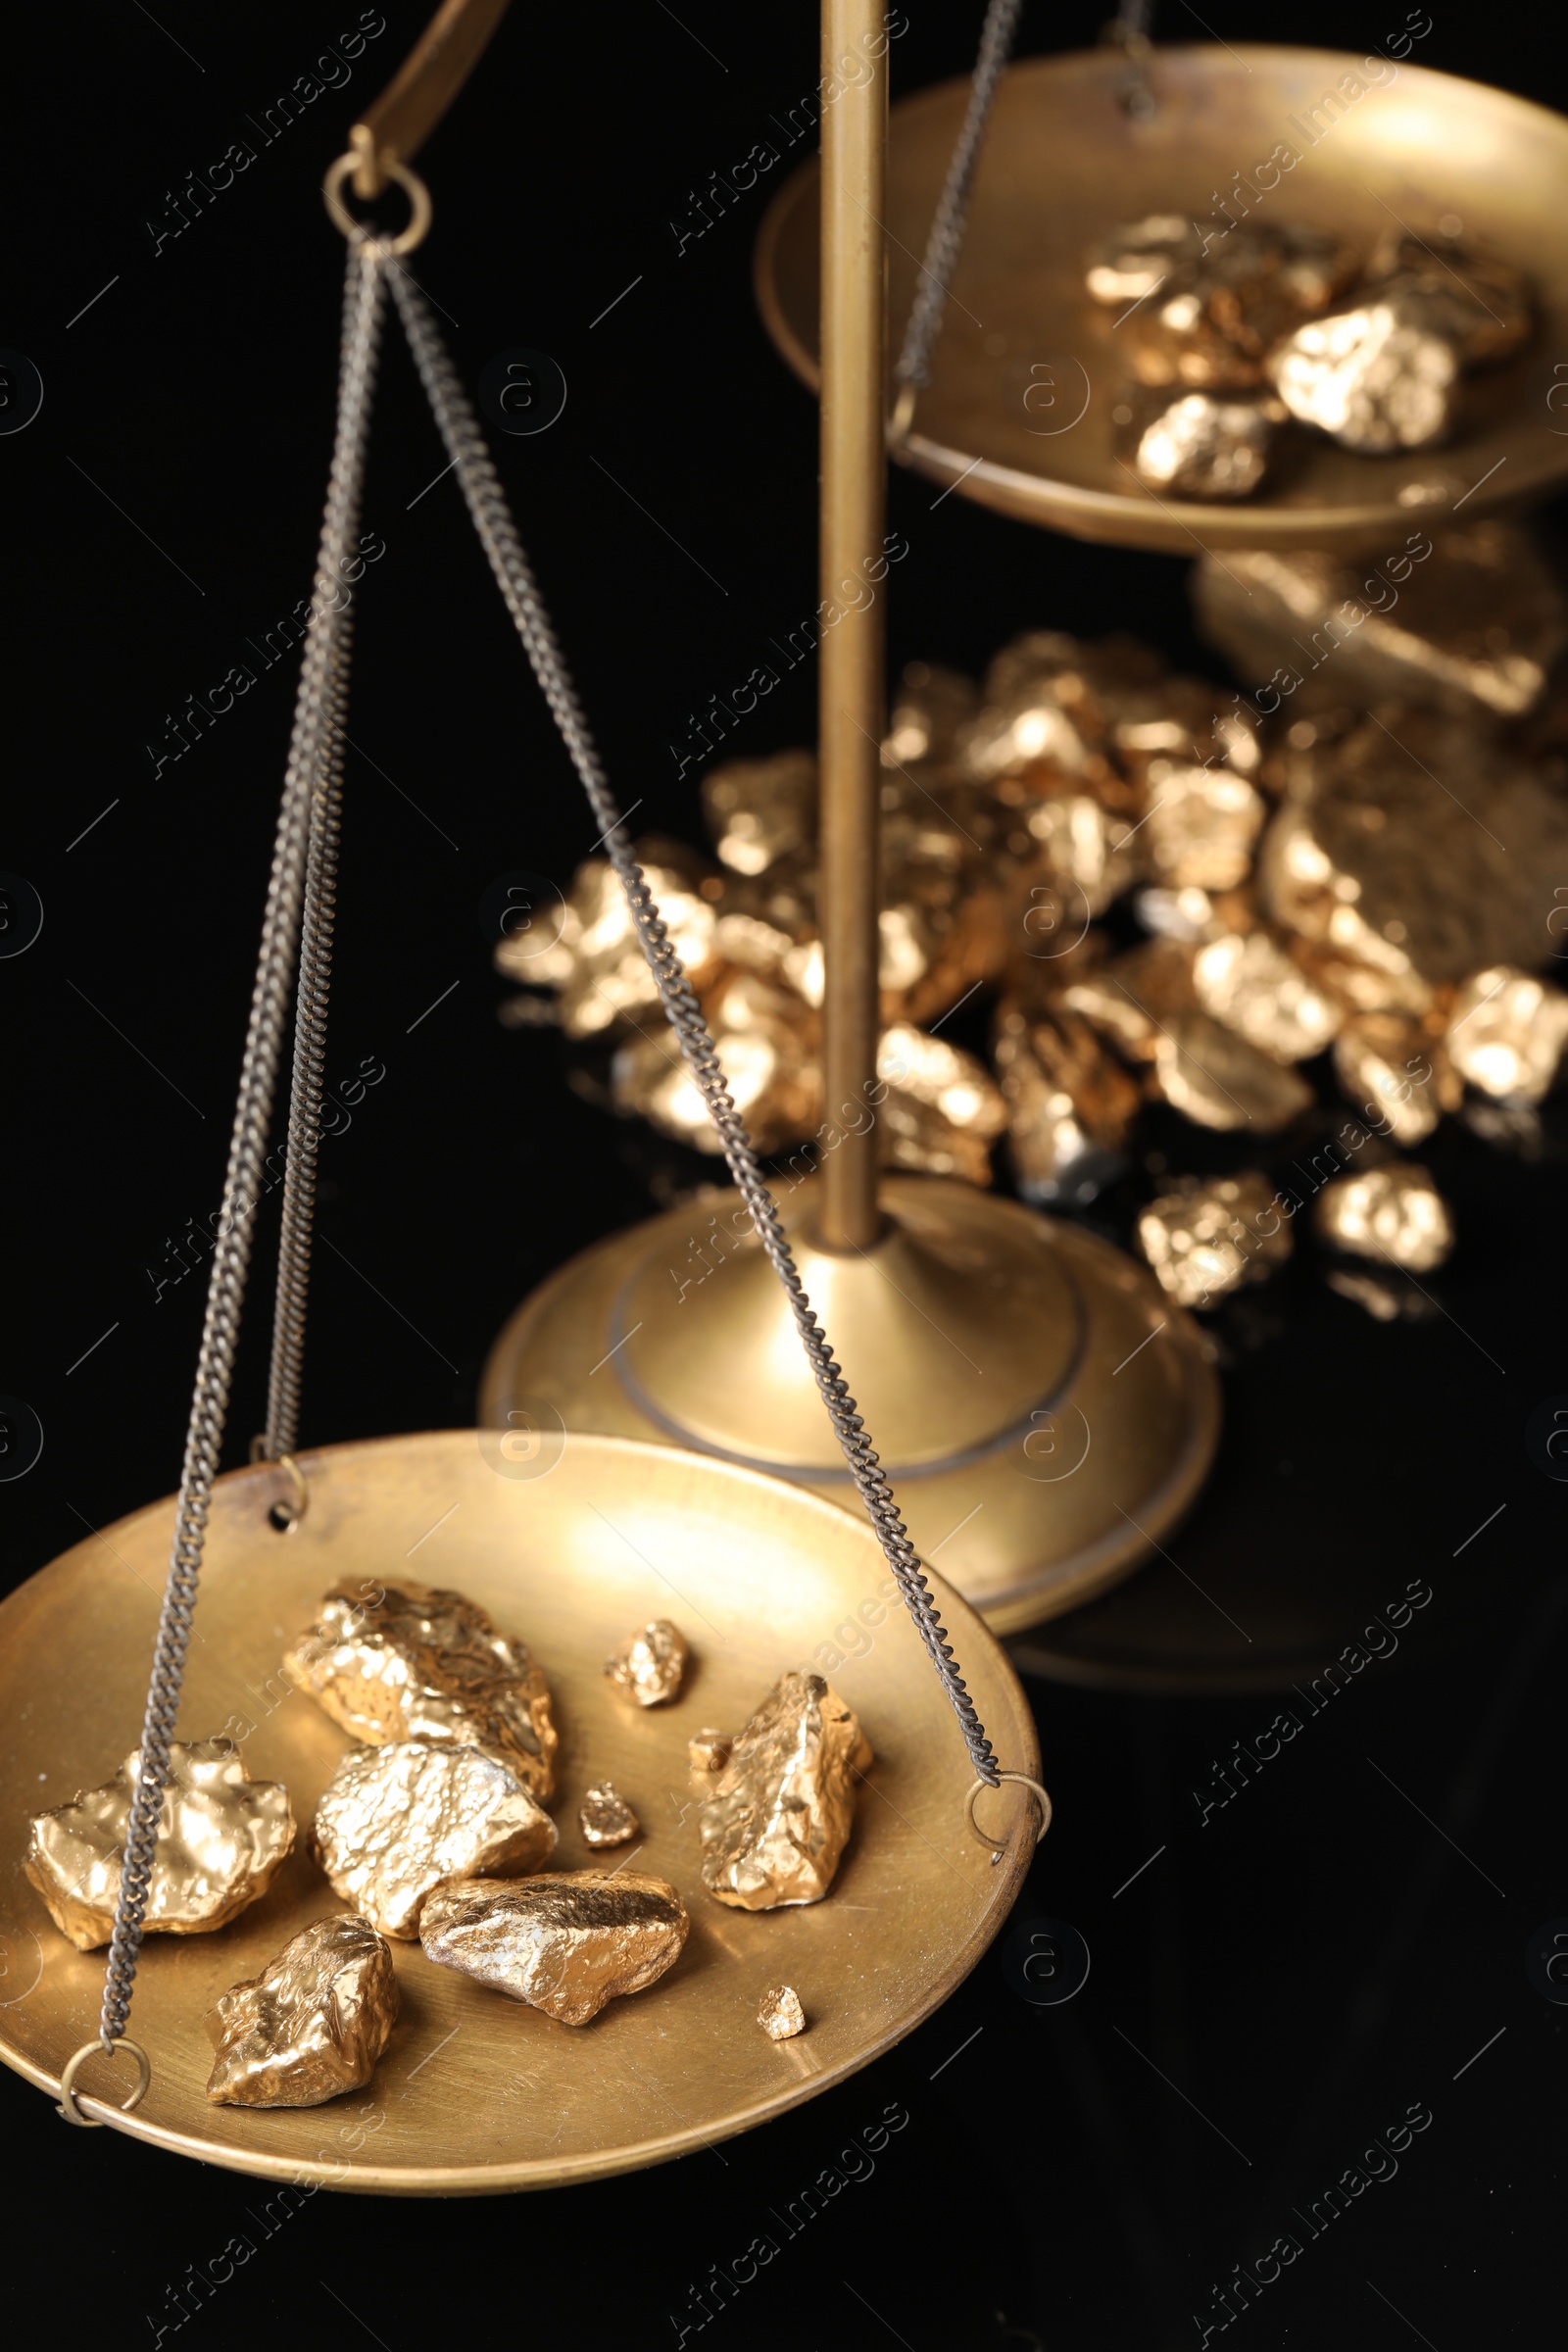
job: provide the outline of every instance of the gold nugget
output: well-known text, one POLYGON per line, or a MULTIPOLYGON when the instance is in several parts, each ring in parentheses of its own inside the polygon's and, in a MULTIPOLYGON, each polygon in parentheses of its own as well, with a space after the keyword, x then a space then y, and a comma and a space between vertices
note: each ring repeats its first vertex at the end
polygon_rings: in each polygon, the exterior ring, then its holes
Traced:
POLYGON ((670 1702, 678 1695, 689 1653, 687 1643, 677 1628, 667 1619, 651 1620, 626 1638, 605 1664, 604 1674, 642 1708, 670 1702))
POLYGON ((578 1816, 580 1830, 586 1844, 596 1848, 613 1846, 627 1841, 638 1835, 640 1826, 636 1813, 609 1781, 589 1787, 578 1816))
POLYGON ((1278 399, 1216 391, 1185 390, 1160 399, 1152 416, 1135 410, 1138 428, 1133 463, 1139 478, 1151 487, 1179 497, 1229 502, 1249 497, 1260 487, 1270 465, 1277 428, 1287 413, 1278 399))
POLYGON ((732 1744, 730 1735, 710 1727, 705 1727, 688 1740, 688 1756, 691 1769, 698 1772, 714 1773, 721 1771, 729 1760, 732 1744))
POLYGON ((1341 1026, 1343 1010, 1263 929, 1245 934, 1225 933, 1200 947, 1193 962, 1194 988, 1202 1008, 1269 1054, 1284 1062, 1312 1058, 1329 1045, 1341 1026))
POLYGON ((1322 1188, 1314 1209, 1314 1225, 1321 1238, 1335 1248, 1420 1274, 1443 1263, 1453 1248, 1454 1235, 1450 1211, 1426 1169, 1413 1163, 1397 1162, 1336 1178, 1322 1188))
POLYGON ((689 1931, 690 1919, 674 1887, 667 1881, 623 1870, 613 1873, 591 1871, 552 1874, 518 1883, 480 1881, 441 1887, 426 1904, 420 1930, 425 1956, 572 2026, 585 2025, 612 1998, 636 1992, 662 1977, 679 1956, 689 1931))
POLYGON ((758 2012, 758 2023, 770 2039, 776 2041, 796 2036, 805 2031, 807 2021, 799 1995, 793 1986, 783 1984, 770 1986, 763 1994, 758 2012))
POLYGON ((786 1672, 739 1735, 715 1794, 702 1806, 703 1877, 710 1891, 727 1905, 754 1911, 819 1900, 827 1893, 853 1827, 856 1777, 869 1767, 872 1753, 855 1715, 818 1674, 786 1672))
POLYGON ((558 1743, 546 1681, 524 1642, 500 1633, 485 1612, 460 1592, 404 1581, 368 1588, 335 1587, 324 1599, 318 1623, 284 1654, 284 1671, 351 1736, 368 1743, 416 1740, 483 1745, 503 1758, 542 1802, 554 1794, 554 1760, 558 1743))
POLYGON ((816 829, 817 762, 810 752, 797 749, 759 760, 724 762, 706 773, 701 787, 704 815, 720 861, 734 872, 747 877, 758 876, 781 858, 814 847, 816 829))
POLYGON ((410 1740, 377 1748, 353 1748, 344 1755, 318 1804, 311 1838, 313 1852, 336 1892, 386 1935, 410 1941, 417 1936, 420 1911, 432 1888, 445 1879, 496 1878, 532 1872, 550 1859, 557 1842, 556 1829, 521 1779, 500 1758, 474 1746, 410 1740))
POLYGON ((1196 1124, 1224 1132, 1247 1127, 1258 1134, 1271 1134, 1285 1127, 1313 1102, 1312 1091, 1298 1075, 1244 1037, 1201 1011, 1176 1014, 1154 1039, 1153 1084, 1162 1098, 1196 1124))
MULTIPOLYGON (((220 1929, 265 1892, 295 1839, 295 1823, 284 1786, 252 1779, 238 1747, 225 1738, 194 1742, 172 1741, 143 1919, 146 1931, 185 1935, 220 1929)), ((60 1931, 80 1950, 109 1943, 121 1888, 122 1865, 130 1809, 142 1767, 137 1748, 109 1783, 33 1817, 24 1868, 60 1931)))
POLYGON ((1430 447, 1449 437, 1456 416, 1460 363, 1458 350, 1429 302, 1417 291, 1394 286, 1385 294, 1373 289, 1337 312, 1301 323, 1268 355, 1267 373, 1291 415, 1303 423, 1316 426, 1348 448, 1366 454, 1430 447))
POLYGON ((1165 1292, 1185 1308, 1207 1307, 1247 1283, 1264 1279, 1291 1256, 1293 1245, 1292 1227, 1267 1177, 1256 1170, 1233 1179, 1186 1179, 1176 1189, 1152 1202, 1140 1215, 1137 1234, 1144 1252, 1165 1292))
POLYGON ((1004 1003, 998 1012, 994 1051, 1008 1116, 1009 1152, 1020 1192, 1032 1202, 1089 1202, 1124 1169, 1123 1148, 1140 1102, 1136 1084, 1106 1051, 1086 1019, 1065 1010, 1031 1021, 1016 1004, 1004 1003))
POLYGON ((1491 1097, 1538 1104, 1551 1089, 1568 1036, 1568 994, 1517 968, 1501 965, 1477 972, 1457 994, 1447 1034, 1447 1050, 1455 1070, 1472 1085, 1491 1097))
POLYGON ((365 1919, 349 1914, 318 1920, 295 1936, 257 1977, 238 1983, 222 1994, 204 2022, 218 2053, 206 2093, 215 2102, 265 2108, 315 2106, 368 2082, 399 2013, 399 1990, 389 1944, 365 1919))
POLYGON ((1421 1141, 1436 1128, 1442 1112, 1458 1109, 1463 1091, 1445 1048, 1420 1021, 1399 1013, 1374 1012, 1351 1014, 1334 1042, 1335 1072, 1346 1097, 1369 1119, 1382 1125, 1396 1144, 1407 1147, 1421 1141))
POLYGON ((877 1077, 886 1090, 878 1109, 881 1164, 926 1173, 957 1176, 981 1187, 991 1183, 990 1147, 1005 1128, 1007 1111, 1000 1089, 985 1064, 972 1054, 902 1022, 884 1030, 878 1047, 877 1077))

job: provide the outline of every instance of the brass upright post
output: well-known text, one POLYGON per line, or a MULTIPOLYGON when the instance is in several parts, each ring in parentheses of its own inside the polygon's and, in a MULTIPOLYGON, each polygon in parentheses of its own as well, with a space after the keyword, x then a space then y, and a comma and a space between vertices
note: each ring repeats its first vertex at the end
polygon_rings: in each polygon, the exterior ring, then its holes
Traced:
POLYGON ((824 1117, 842 1138, 825 1155, 820 1239, 830 1250, 867 1249, 879 1236, 877 1133, 868 1106, 878 1045, 878 857, 879 749, 884 729, 884 589, 878 577, 885 519, 885 285, 883 234, 887 105, 886 40, 881 0, 822 0, 821 336, 819 593, 820 921, 824 946, 824 1117))

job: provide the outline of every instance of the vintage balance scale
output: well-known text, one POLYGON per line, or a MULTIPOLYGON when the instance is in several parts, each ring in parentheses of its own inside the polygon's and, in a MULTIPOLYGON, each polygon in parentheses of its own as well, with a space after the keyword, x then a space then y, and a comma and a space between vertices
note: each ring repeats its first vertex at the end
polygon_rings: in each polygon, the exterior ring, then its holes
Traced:
MULTIPOLYGON (((0 2057, 62 2100, 62 2114, 255 2175, 384 2192, 473 2193, 605 2176, 712 2143, 837 2082, 913 2030, 974 1964, 1004 1920, 1050 1817, 1027 1704, 1002 1649, 966 1600, 919 1563, 807 1297, 850 1336, 845 1357, 931 1490, 994 1458, 986 1413, 879 1351, 920 1346, 921 1304, 1005 1331, 971 1333, 1037 1432, 1109 1375, 1110 1349, 1149 1331, 1154 1302, 1130 1264, 1004 1204, 910 1182, 878 1189, 869 1152, 840 1152, 807 1220, 784 1233, 725 1093, 701 1019, 637 870, 473 418, 422 301, 396 264, 424 234, 430 204, 408 165, 472 68, 505 0, 451 0, 326 179, 327 208, 350 239, 338 429, 317 579, 327 583, 354 529, 380 317, 389 283, 481 541, 622 876, 668 1014, 712 1111, 760 1239, 736 1275, 734 1318, 663 1361, 667 1393, 698 1414, 708 1347, 732 1389, 766 1371, 793 1455, 775 1463, 754 1431, 677 1451, 655 1414, 649 1444, 563 1413, 558 1435, 502 1399, 494 1427, 294 1452, 331 928, 349 624, 327 597, 307 642, 180 1495, 131 1516, 44 1569, 0 1608, 0 1708, 13 1736, 0 1785, 8 1841, 0 1910, 7 1959, 0 2057), (654 1612, 683 1615, 698 1654, 703 1716, 738 1723, 786 1663, 814 1656, 857 1618, 877 1635, 833 1674, 878 1749, 841 1879, 827 1902, 741 1919, 694 1895, 692 1941, 669 1981, 577 2034, 405 1954, 402 2018, 369 2090, 314 2110, 242 2111, 207 2102, 204 2013, 327 1905, 322 1884, 296 1853, 264 1898, 219 1936, 140 1939, 135 1903, 122 1898, 108 1968, 55 1936, 20 1873, 26 1816, 110 1770, 131 1744, 148 1645, 156 1651, 124 1884, 145 1872, 176 1711, 196 1738, 232 1725, 256 1777, 282 1780, 306 1819, 343 1745, 328 1720, 276 1675, 279 1653, 331 1583, 417 1558, 424 1579, 459 1587, 530 1642, 552 1682, 566 1767, 611 1774, 642 1801, 645 1868, 691 1886, 696 1838, 682 1815, 684 1737, 610 1704, 601 1660, 625 1627, 654 1612), (296 944, 299 1003, 268 1430, 250 1469, 215 1475, 296 944), (872 1525, 806 1490, 830 1485, 797 1409, 803 1392, 835 1436, 872 1525), (752 2023, 759 1984, 783 1976, 800 1986, 813 2022, 801 2041, 769 2044, 752 2023), (346 179, 368 200, 397 180, 414 211, 400 237, 365 233, 341 201, 346 179), (874 1615, 890 1570, 910 1617, 874 1615), (958 1780, 954 1717, 976 1777, 958 1780)), ((880 542, 884 430, 880 213, 886 90, 881 74, 823 118, 823 576, 880 542)), ((865 1085, 875 1049, 875 757, 881 695, 879 618, 869 616, 823 660, 824 883, 830 1100, 865 1085)), ((1177 1318, 1159 1393, 1095 1431, 1105 1480, 1162 1525, 1200 1478, 1213 1438, 1212 1386, 1177 1318)), ((1126 1563, 1125 1541, 1077 1524, 1052 1555, 1083 1591, 1126 1563)), ((859 0, 827 0, 824 58, 867 42, 881 20, 859 0)), ((514 1397, 544 1393, 549 1364, 513 1344, 514 1397)), ((1447 83, 1446 105, 1465 121, 1472 97, 1447 83)), ((1105 125, 1081 116, 1086 162, 1105 125)), ((1024 1459, 1051 1472, 1054 1436, 1024 1459)))

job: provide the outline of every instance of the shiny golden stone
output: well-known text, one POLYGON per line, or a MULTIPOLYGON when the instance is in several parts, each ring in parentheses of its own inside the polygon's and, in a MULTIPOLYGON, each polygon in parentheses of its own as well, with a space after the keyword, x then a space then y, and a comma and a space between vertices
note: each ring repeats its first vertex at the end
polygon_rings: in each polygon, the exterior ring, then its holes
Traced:
POLYGON ((727 761, 709 771, 701 785, 704 815, 719 860, 734 872, 746 876, 759 875, 780 858, 813 847, 816 833, 817 764, 811 753, 797 749, 760 760, 727 761))
POLYGON ((1335 1072, 1344 1094, 1372 1124, 1385 1129, 1396 1143, 1406 1148, 1421 1141, 1434 1130, 1443 1112, 1458 1109, 1462 1091, 1444 1045, 1418 1020, 1396 1012, 1353 1013, 1341 1030, 1334 1044, 1335 1072))
POLYGON ((520 1778, 496 1756, 475 1746, 412 1740, 374 1748, 353 1748, 344 1755, 319 1801, 311 1837, 312 1851, 337 1893, 386 1935, 410 1941, 416 1936, 422 1904, 442 1880, 520 1875, 539 1869, 555 1852, 557 1830, 520 1778))
POLYGON ((769 2038, 776 2041, 794 2037, 805 2031, 807 2021, 799 1995, 793 1986, 777 1984, 764 1990, 758 2012, 758 2023, 769 2038))
POLYGON ((637 1815, 609 1781, 589 1787, 577 1818, 582 1836, 589 1847, 608 1847, 626 1842, 638 1835, 640 1827, 637 1815))
POLYGON ((1453 344, 1465 368, 1494 365, 1511 356, 1528 341, 1532 326, 1532 301, 1525 273, 1499 259, 1470 250, 1457 240, 1392 232, 1371 264, 1375 291, 1418 302, 1431 330, 1443 334, 1453 344))
POLYGON ((644 1708, 672 1701, 678 1695, 688 1657, 688 1645, 677 1628, 667 1618, 650 1621, 627 1637, 605 1665, 605 1675, 623 1692, 644 1708))
MULTIPOLYGON (((295 1824, 285 1787, 252 1779, 238 1747, 225 1738, 193 1742, 172 1741, 144 1913, 145 1931, 188 1935, 220 1930, 264 1893, 294 1842, 295 1824)), ((32 1818, 24 1869, 62 1934, 82 1951, 110 1942, 121 1886, 122 1853, 142 1760, 138 1747, 110 1782, 32 1818)))
POLYGON ((1153 1062, 1160 1038, 1180 1016, 1195 1012, 1198 1005, 1192 983, 1193 944, 1167 938, 1156 938, 1067 982, 1058 996, 1061 1009, 1083 1016, 1129 1059, 1140 1062, 1153 1062))
POLYGON ((871 1764, 871 1751, 855 1715, 819 1675, 793 1671, 784 1674, 738 1737, 714 1796, 703 1805, 700 1818, 705 1885, 722 1903, 751 1911, 820 1900, 828 1891, 853 1827, 856 1779, 871 1764))
POLYGON ((1063 915, 1098 916, 1140 878, 1140 864, 1133 849, 1134 825, 1125 817, 1112 814, 1091 794, 1054 792, 1033 804, 1026 816, 1027 832, 1039 849, 1045 883, 1064 899, 1063 915))
POLYGON ((1457 994, 1446 1043, 1454 1068, 1467 1082, 1490 1097, 1532 1104, 1542 1102, 1552 1087, 1568 1037, 1568 994, 1523 970, 1502 965, 1478 971, 1457 994))
POLYGON ((622 1870, 552 1874, 519 1883, 482 1881, 441 1887, 425 1906, 420 1938, 426 1956, 571 2026, 586 2025, 612 1999, 639 1991, 662 1976, 678 1957, 689 1932, 690 1920, 674 1887, 662 1879, 622 1870))
POLYGON ((990 1146, 1006 1128, 1006 1110, 1002 1092, 986 1066, 974 1055, 904 1023, 884 1030, 878 1049, 877 1079, 887 1090, 875 1111, 880 1131, 882 1164, 936 1175, 955 1175, 981 1186, 991 1182, 990 1146))
POLYGON ((1153 415, 1139 411, 1133 464, 1139 478, 1152 488, 1179 497, 1229 502, 1249 497, 1261 486, 1270 465, 1277 428, 1286 414, 1278 400, 1217 391, 1185 390, 1160 400, 1153 415))
POLYGON ((1146 858, 1156 882, 1177 889, 1196 887, 1209 893, 1228 893, 1247 879, 1267 810, 1261 796, 1247 777, 1228 768, 1194 766, 1156 759, 1150 766, 1147 783, 1151 808, 1143 827, 1146 858))
POLYGON ((431 1589, 407 1579, 383 1585, 335 1587, 324 1599, 318 1624, 284 1653, 284 1670, 350 1737, 372 1744, 413 1740, 476 1744, 495 1751, 543 1802, 554 1793, 554 1758, 559 1743, 544 1677, 523 1642, 501 1633, 482 1609, 459 1592, 431 1589))
POLYGON ((1321 1239, 1340 1250, 1418 1274, 1442 1264, 1453 1248, 1454 1235, 1450 1211, 1426 1169, 1409 1162, 1396 1162, 1332 1179, 1317 1196, 1313 1222, 1321 1239))
POLYGON ((1282 1062, 1310 1058, 1326 1049, 1342 1024, 1343 1008, 1315 985, 1268 932, 1258 929, 1245 935, 1223 934, 1199 947, 1193 964, 1193 984, 1201 1008, 1282 1062))
MULTIPOLYGON (((751 971, 729 971, 704 1001, 715 1049, 733 1100, 758 1150, 769 1153, 813 1131, 821 1117, 820 1020, 798 994, 751 971)), ((674 1034, 661 1021, 617 1048, 612 1067, 612 1093, 618 1109, 645 1116, 662 1132, 714 1156, 724 1148, 674 1034)))
POLYGON ((903 766, 925 761, 946 761, 954 756, 959 732, 974 714, 978 693, 972 680, 958 672, 921 661, 908 663, 894 694, 882 755, 883 766, 903 766))
POLYGON ((1184 215, 1155 215, 1116 227, 1096 246, 1089 258, 1086 282, 1091 297, 1102 306, 1116 307, 1148 299, 1169 280, 1195 266, 1201 256, 1201 240, 1194 223, 1184 215))
POLYGON ((1387 705, 1340 733, 1316 723, 1302 725, 1303 744, 1287 743, 1282 764, 1287 796, 1265 834, 1258 865, 1264 903, 1275 921, 1398 982, 1413 972, 1429 985, 1462 980, 1485 965, 1507 963, 1527 968, 1550 951, 1556 888, 1568 872, 1568 806, 1540 771, 1493 733, 1431 710, 1387 705))
POLYGON ((1568 599, 1531 533, 1521 525, 1489 518, 1465 526, 1410 532, 1398 546, 1360 561, 1326 551, 1228 551, 1224 559, 1202 558, 1194 570, 1193 595, 1200 626, 1242 673, 1279 688, 1290 678, 1293 711, 1333 700, 1367 704, 1394 699, 1508 718, 1530 711, 1542 699, 1549 673, 1568 643, 1568 599))
POLYGON ((318 1919, 291 1939, 258 1976, 235 1984, 221 1995, 204 2023, 218 2053, 206 2092, 214 2102, 264 2108, 315 2106, 368 2082, 399 2013, 399 1989, 389 1944, 366 1920, 352 1914, 318 1919))
MULTIPOLYGON (((593 858, 579 868, 563 912, 559 939, 547 948, 535 943, 539 920, 496 950, 497 968, 525 983, 561 990, 561 1023, 568 1037, 581 1040, 659 1009, 658 990, 632 923, 620 881, 607 858, 593 858)), ((720 883, 707 862, 682 844, 656 839, 634 845, 643 872, 689 975, 700 984, 711 963, 715 906, 705 883, 716 892, 720 883)))
POLYGON ((733 1743, 730 1735, 711 1727, 705 1727, 688 1740, 688 1758, 692 1771, 704 1773, 716 1773, 723 1770, 729 1759, 733 1743))
POLYGON ((1202 1180, 1192 1177, 1143 1209, 1138 1221, 1138 1237, 1145 1255, 1164 1290, 1184 1308, 1207 1307, 1246 1284, 1264 1279, 1291 1256, 1293 1245, 1292 1227, 1267 1177, 1254 1170, 1235 1178, 1202 1180))
POLYGON ((1020 1192, 1030 1201, 1086 1203, 1123 1171, 1123 1149, 1141 1099, 1136 1085, 1082 1017, 1065 1011, 1031 1020, 1015 1004, 1004 1004, 997 1017, 994 1048, 997 1069, 1007 1107, 1009 1153, 1020 1192))
MULTIPOLYGON (((1193 228, 1166 246, 1171 265, 1127 318, 1125 332, 1139 380, 1145 384, 1235 388, 1258 383, 1264 355, 1278 338, 1335 299, 1355 275, 1359 258, 1337 241, 1292 223, 1274 227, 1250 223, 1234 226, 1192 251, 1193 228)), ((1133 239, 1127 259, 1137 254, 1140 240, 1133 239)), ((1151 260, 1159 252, 1158 244, 1146 247, 1151 260)))
POLYGON ((1318 427, 1346 447, 1367 455, 1430 447, 1447 439, 1456 421, 1460 362, 1456 345, 1435 319, 1434 307, 1421 292, 1396 286, 1383 293, 1372 289, 1337 312, 1303 322, 1269 354, 1266 372, 1293 417, 1318 427))
POLYGON ((1248 1128, 1256 1134, 1270 1134, 1284 1127, 1314 1101, 1311 1090, 1298 1075, 1246 1038, 1202 1012, 1178 1013, 1154 1040, 1152 1084, 1165 1101, 1197 1124, 1220 1131, 1248 1128))

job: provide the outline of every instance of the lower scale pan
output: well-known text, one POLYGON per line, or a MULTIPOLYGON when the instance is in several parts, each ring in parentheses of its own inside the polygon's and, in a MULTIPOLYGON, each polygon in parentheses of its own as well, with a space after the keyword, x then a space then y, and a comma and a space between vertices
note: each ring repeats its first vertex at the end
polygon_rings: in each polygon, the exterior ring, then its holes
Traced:
MULTIPOLYGON (((894 453, 927 477, 1006 514, 1094 540, 1192 555, 1200 548, 1336 546, 1393 554, 1422 521, 1542 497, 1568 473, 1568 435, 1556 365, 1568 347, 1568 218, 1554 196, 1568 175, 1568 121, 1499 90, 1392 60, 1258 44, 1156 47, 1149 64, 1154 111, 1141 120, 1121 104, 1127 62, 1115 48, 1026 61, 1003 76, 984 137, 964 241, 909 439, 894 453), (1114 411, 1131 374, 1115 314, 1091 304, 1083 285, 1086 248, 1118 224, 1155 213, 1187 215, 1217 237, 1244 211, 1261 226, 1290 221, 1336 232, 1360 252, 1402 225, 1430 240, 1445 220, 1528 273, 1537 295, 1538 332, 1517 361, 1470 380, 1462 429, 1446 447, 1372 459, 1302 433, 1262 494, 1232 504, 1160 498, 1121 464, 1114 411)), ((891 110, 885 217, 893 349, 909 314, 930 224, 969 96, 968 81, 949 81, 891 110)), ((755 273, 764 324, 789 364, 814 389, 817 382, 819 168, 812 161, 782 186, 760 231, 755 273)))
MULTIPOLYGON (((295 1535, 279 1535, 268 1512, 287 1493, 275 1465, 237 1471, 217 1483, 179 1736, 238 1738, 253 1776, 286 1783, 303 1837, 266 1894, 223 1931, 146 1939, 129 2030, 151 2055, 153 2085, 133 2115, 113 2113, 134 2080, 130 2067, 87 2060, 78 2087, 85 2111, 152 2143, 237 2172, 363 2191, 466 2194, 560 2184, 643 2167, 720 2140, 797 2105, 864 2066, 915 2029, 965 1977, 1004 1923, 1033 1854, 1033 1802, 1016 1787, 980 1800, 984 1828, 1006 1837, 997 1865, 963 1821, 970 1770, 952 1712, 902 1604, 886 1605, 887 1564, 868 1527, 816 1498, 742 1469, 621 1439, 572 1435, 532 1452, 501 1433, 455 1431, 348 1445, 302 1456, 310 1508, 295 1535), (283 1643, 311 1623, 329 1584, 380 1575, 458 1587, 531 1645, 550 1683, 560 1734, 557 1868, 605 1866, 579 1838, 576 1811, 589 1783, 609 1776, 640 1815, 642 1838, 625 1859, 675 1884, 693 1919, 686 1949, 668 1977, 576 2030, 426 1961, 417 1944, 395 1944, 402 2012, 370 2085, 316 2109, 258 2111, 212 2105, 204 2094, 212 2054, 201 2021, 221 1990, 258 1971, 304 1925, 342 1906, 304 1850, 303 1828, 348 1740, 279 1670, 283 1643), (877 1757, 859 1792, 855 1833, 827 1900, 754 1916, 725 1909, 703 1889, 688 1739, 703 1724, 738 1728, 784 1669, 823 1670, 858 1715, 877 1757), (623 1702, 602 1674, 614 1643, 651 1615, 674 1618, 694 1657, 675 1704, 644 1711, 623 1702), (773 2044, 755 2023, 762 1990, 783 1980, 798 1988, 809 2023, 804 2036, 773 2044)), ((55 1930, 22 1870, 28 1815, 107 1780, 136 1742, 174 1513, 166 1498, 67 1552, 0 1605, 0 1947, 8 1956, 0 2058, 55 2095, 67 2058, 96 2034, 105 1953, 78 1953, 55 1930)), ((1004 1767, 1039 1776, 1034 1729, 1018 1680, 981 1620, 934 1573, 930 1580, 970 1689, 1004 1767)))

